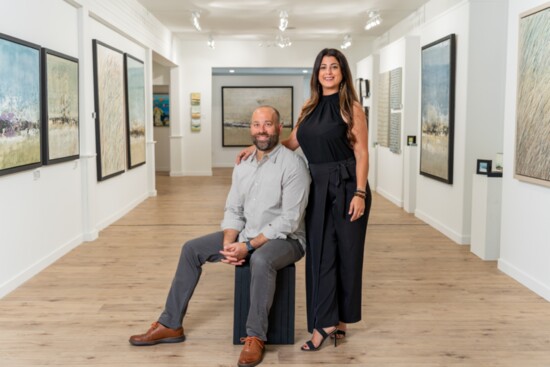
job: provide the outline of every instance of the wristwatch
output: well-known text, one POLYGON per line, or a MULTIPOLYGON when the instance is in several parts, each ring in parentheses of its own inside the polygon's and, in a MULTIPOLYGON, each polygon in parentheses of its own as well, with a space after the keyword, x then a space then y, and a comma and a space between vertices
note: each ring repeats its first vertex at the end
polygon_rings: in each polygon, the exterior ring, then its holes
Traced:
POLYGON ((254 252, 255 248, 252 246, 250 241, 246 241, 245 243, 247 250, 249 254, 253 254, 251 253, 254 252))

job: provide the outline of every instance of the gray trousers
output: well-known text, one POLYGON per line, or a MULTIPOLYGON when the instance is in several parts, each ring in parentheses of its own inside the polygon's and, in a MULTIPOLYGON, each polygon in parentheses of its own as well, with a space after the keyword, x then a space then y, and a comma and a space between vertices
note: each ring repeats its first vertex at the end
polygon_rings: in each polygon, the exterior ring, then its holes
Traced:
MULTIPOLYGON (((250 291, 250 307, 246 327, 248 336, 255 336, 266 341, 269 311, 272 305, 275 291, 277 271, 282 268, 299 260, 304 254, 304 250, 297 240, 289 239, 283 240, 275 239, 269 241, 255 251, 250 257, 251 278, 250 291)), ((179 328, 182 324, 189 302, 198 283, 202 272, 202 265, 208 262, 220 262, 224 257, 219 253, 223 248, 223 232, 220 231, 188 241, 183 245, 177 269, 166 302, 165 308, 158 320, 162 325, 174 329, 179 328)))

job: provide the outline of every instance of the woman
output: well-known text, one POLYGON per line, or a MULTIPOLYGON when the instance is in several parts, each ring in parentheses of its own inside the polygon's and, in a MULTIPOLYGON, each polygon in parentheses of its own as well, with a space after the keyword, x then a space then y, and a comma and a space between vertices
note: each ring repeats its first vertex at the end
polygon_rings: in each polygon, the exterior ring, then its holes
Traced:
POLYGON ((306 212, 306 283, 308 327, 313 337, 300 348, 305 351, 317 351, 328 336, 333 336, 336 341, 345 336, 346 324, 357 322, 361 319, 361 298, 363 254, 366 230, 371 201, 371 195, 367 180, 368 172, 368 134, 364 111, 358 101, 348 63, 344 55, 337 49, 323 49, 316 57, 310 84, 312 96, 304 105, 296 125, 288 138, 281 143, 292 150, 301 147, 308 161, 312 179, 309 202, 306 212))

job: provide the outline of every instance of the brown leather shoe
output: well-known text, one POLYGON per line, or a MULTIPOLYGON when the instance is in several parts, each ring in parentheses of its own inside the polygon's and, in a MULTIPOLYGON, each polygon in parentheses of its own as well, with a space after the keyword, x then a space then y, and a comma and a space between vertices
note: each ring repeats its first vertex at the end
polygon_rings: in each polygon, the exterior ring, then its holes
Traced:
POLYGON ((257 337, 253 336, 247 336, 244 340, 244 345, 239 358, 238 365, 240 367, 251 367, 256 366, 262 362, 264 354, 264 341, 257 337))
POLYGON ((145 334, 135 335, 131 336, 129 340, 130 343, 135 346, 146 346, 153 345, 161 343, 176 343, 185 341, 185 337, 184 332, 182 327, 175 329, 171 329, 166 327, 158 322, 151 323, 151 327, 145 334))

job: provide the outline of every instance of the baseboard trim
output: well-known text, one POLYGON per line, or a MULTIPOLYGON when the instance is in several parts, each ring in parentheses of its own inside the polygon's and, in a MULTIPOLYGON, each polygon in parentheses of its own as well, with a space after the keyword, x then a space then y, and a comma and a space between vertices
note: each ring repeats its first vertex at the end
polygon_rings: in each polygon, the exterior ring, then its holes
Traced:
POLYGON ((462 235, 456 232, 437 220, 425 213, 420 210, 416 209, 414 213, 416 217, 420 219, 428 224, 433 227, 456 243, 460 245, 470 245, 470 235, 462 235))
POLYGON ((520 283, 527 288, 532 291, 546 300, 550 302, 550 288, 542 282, 534 278, 525 272, 503 259, 501 257, 498 261, 498 269, 504 273, 520 283))
POLYGON ((121 218, 133 209, 138 205, 149 197, 149 193, 143 193, 120 210, 103 220, 98 223, 97 226, 98 229, 101 230, 107 227, 116 221, 121 218))
POLYGON ((20 286, 33 277, 78 246, 83 242, 83 235, 79 235, 74 238, 47 255, 2 284, 0 286, 0 299, 2 298, 20 286))
POLYGON ((376 187, 376 192, 385 198, 393 203, 397 206, 401 208, 403 207, 403 200, 400 199, 391 194, 383 189, 380 188, 380 187, 376 187))

